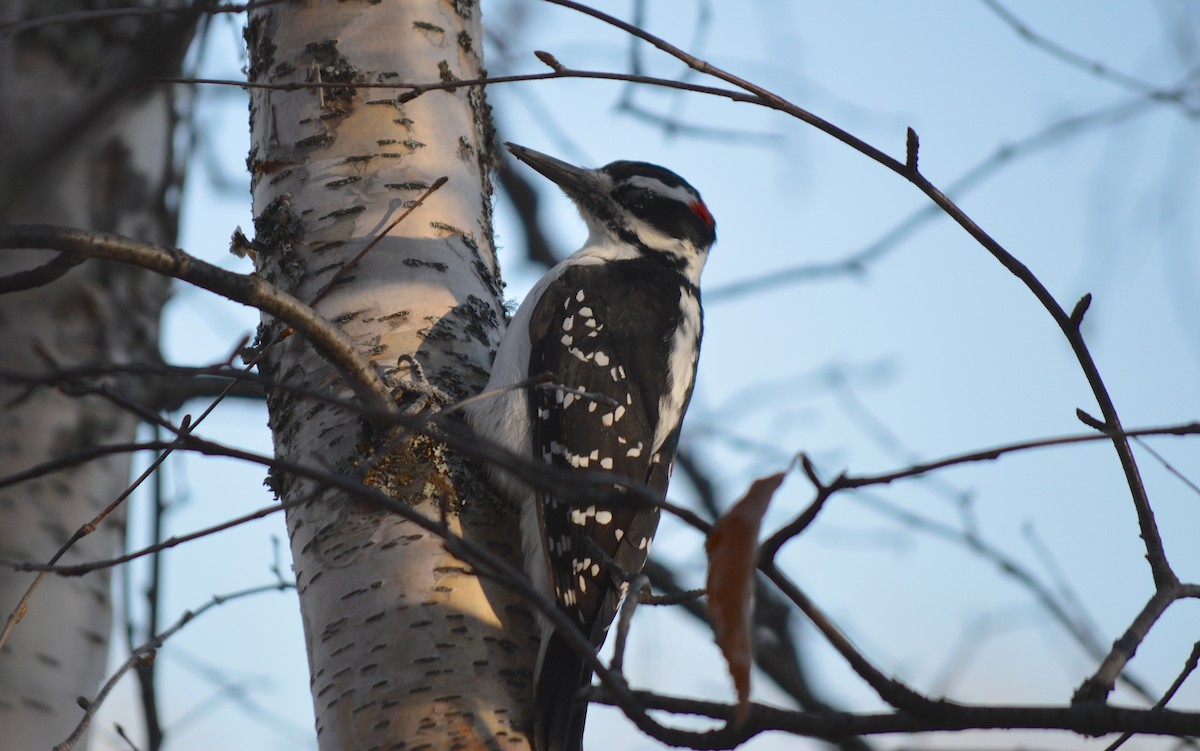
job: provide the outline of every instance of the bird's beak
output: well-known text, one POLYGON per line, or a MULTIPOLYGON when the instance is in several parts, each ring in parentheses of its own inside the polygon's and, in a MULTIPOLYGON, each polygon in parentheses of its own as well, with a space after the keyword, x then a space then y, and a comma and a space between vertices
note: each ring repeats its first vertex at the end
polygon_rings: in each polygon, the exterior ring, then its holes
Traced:
POLYGON ((516 158, 525 163, 556 184, 573 199, 583 198, 597 189, 597 180, 593 170, 578 167, 550 156, 507 141, 505 146, 516 158))

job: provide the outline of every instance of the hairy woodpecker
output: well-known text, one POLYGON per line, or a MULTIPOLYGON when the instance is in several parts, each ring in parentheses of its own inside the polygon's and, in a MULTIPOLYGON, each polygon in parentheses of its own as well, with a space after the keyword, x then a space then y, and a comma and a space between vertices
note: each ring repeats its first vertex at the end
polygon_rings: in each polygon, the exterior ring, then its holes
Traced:
MULTIPOLYGON (((715 237, 715 222, 695 188, 673 172, 645 162, 617 161, 598 169, 583 169, 512 143, 505 145, 513 155, 558 185, 575 203, 590 232, 584 247, 553 268, 537 283, 514 316, 498 348, 487 390, 501 392, 470 407, 467 418, 478 435, 515 453, 559 467, 606 471, 665 493, 673 465, 683 417, 691 397, 702 335, 699 277, 715 237), (554 375, 554 386, 511 387, 546 371, 554 375)), ((598 648, 628 587, 630 576, 641 573, 658 523, 659 509, 637 509, 630 505, 579 504, 532 489, 495 466, 489 470, 495 486, 520 507, 526 571, 598 648)), ((539 619, 542 632, 536 675, 533 739, 537 751, 577 751, 581 746, 586 705, 576 701, 580 688, 590 683, 592 672, 544 619, 539 619)))

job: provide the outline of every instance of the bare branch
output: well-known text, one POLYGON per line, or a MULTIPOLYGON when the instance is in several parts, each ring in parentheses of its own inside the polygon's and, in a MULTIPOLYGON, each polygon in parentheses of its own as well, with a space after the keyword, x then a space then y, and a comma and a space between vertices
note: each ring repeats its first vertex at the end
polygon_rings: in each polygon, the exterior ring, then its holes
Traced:
MULTIPOLYGON (((762 568, 810 618, 859 673, 886 696, 914 706, 925 706, 929 701, 878 672, 870 664, 808 599, 768 564, 762 568)), ((585 501, 588 495, 579 493, 579 487, 591 483, 606 488, 606 499, 612 500, 612 477, 583 477, 593 473, 572 473, 567 477, 557 476, 536 465, 522 467, 520 462, 502 452, 481 446, 449 430, 444 437, 456 448, 467 454, 491 461, 500 461, 526 480, 544 487, 548 485, 585 501)), ((847 487, 890 482, 901 477, 912 476, 940 467, 962 462, 996 458, 1003 453, 1060 444, 1104 440, 1105 436, 1088 434, 1079 436, 1025 442, 912 467, 885 475, 861 478, 840 477, 831 483, 823 483, 824 487, 841 489, 847 487)), ((226 449, 216 450, 203 448, 207 445, 190 439, 187 449, 243 457, 277 466, 271 460, 226 449)), ((1188 424, 1138 431, 1142 434, 1188 434, 1200 432, 1200 425, 1188 424)), ((630 486, 619 500, 623 502, 656 502, 674 513, 680 510, 656 498, 643 498, 636 487, 630 486)), ((707 531, 708 523, 692 515, 684 519, 702 531, 707 531)), ((427 426, 427 422, 413 420, 414 430, 427 426)), ((318 472, 321 482, 331 483, 329 476, 318 472)), ((142 445, 135 448, 157 448, 149 445, 142 445)), ((78 456, 66 460, 78 462, 78 456)), ((316 478, 310 468, 307 475, 316 478)), ((810 476, 815 476, 815 469, 811 469, 810 476)), ((67 461, 60 457, 58 464, 67 461)))
POLYGON ((171 626, 134 650, 127 660, 118 667, 101 688, 96 697, 86 703, 84 715, 70 736, 60 744, 54 747, 55 751, 70 751, 86 731, 99 708, 122 676, 140 662, 154 659, 158 650, 166 640, 177 633, 190 622, 207 611, 226 602, 269 591, 283 591, 291 586, 286 581, 252 588, 226 595, 216 595, 209 601, 195 610, 188 610, 171 626))
POLYGON ((206 537, 265 517, 310 500, 308 497, 301 500, 284 501, 197 531, 183 535, 170 537, 160 542, 114 558, 87 562, 79 564, 63 565, 51 563, 46 564, 0 558, 0 565, 16 571, 33 571, 56 574, 62 576, 81 576, 96 570, 113 567, 156 553, 175 547, 181 544, 206 537))
POLYGON ((619 81, 650 85, 716 96, 736 101, 764 104, 758 97, 731 89, 680 82, 672 79, 561 67, 548 73, 518 74, 420 83, 402 82, 335 82, 305 81, 283 82, 253 82, 237 80, 157 76, 145 79, 152 82, 197 85, 227 86, 246 89, 263 89, 292 92, 313 89, 408 89, 397 97, 397 104, 404 104, 432 91, 446 91, 468 87, 574 78, 619 81))
POLYGON ((1158 588, 1121 637, 1114 642, 1112 649, 1094 674, 1087 679, 1073 694, 1072 703, 1076 705, 1102 703, 1113 689, 1117 679, 1153 626, 1172 603, 1184 598, 1200 598, 1200 585, 1176 584, 1158 588))
MULTIPOLYGON (((138 487, 155 472, 168 455, 169 451, 160 455, 136 480, 95 516, 75 530, 71 537, 57 550, 50 560, 51 565, 56 563, 81 539, 89 535, 123 503, 132 493, 138 487)), ((24 617, 27 612, 30 601, 46 576, 46 572, 42 571, 33 581, 6 620, 4 628, 0 633, 0 650, 5 645, 16 626, 24 617)), ((190 420, 186 417, 180 435, 180 440, 190 428, 190 420)))
MULTIPOLYGON (((1200 665, 1200 640, 1193 645, 1192 650, 1183 667, 1173 683, 1154 706, 1155 709, 1162 709, 1175 695, 1187 679, 1200 665)), ((1134 733, 1126 732, 1104 750, 1107 751, 1115 751, 1132 737, 1134 733)))
POLYGON ((74 255, 122 262, 185 281, 271 315, 303 334, 339 372, 356 394, 374 409, 385 414, 393 411, 393 403, 388 390, 373 366, 340 328, 316 314, 311 307, 255 275, 243 275, 225 270, 196 258, 183 251, 110 234, 41 225, 14 225, 0 228, 0 248, 47 248, 74 255))
MULTIPOLYGON (((973 530, 956 529, 947 524, 896 506, 882 499, 866 493, 857 493, 854 497, 856 501, 914 530, 963 547, 995 566, 998 572, 1013 580, 1028 591, 1036 602, 1089 656, 1098 661, 1103 660, 1106 654, 1104 646, 1082 616, 1070 612, 1063 601, 1070 598, 1059 598, 1025 566, 1017 560, 982 538, 973 530)), ((1123 673, 1120 677, 1130 688, 1148 701, 1152 701, 1153 697, 1147 685, 1136 677, 1123 673)))
MULTIPOLYGON (((950 466, 996 460, 1007 454, 1054 446, 1060 446, 1111 440, 1110 435, 1083 434, 1010 443, 992 448, 964 453, 929 462, 919 463, 903 469, 872 475, 852 476, 843 474, 826 484, 813 474, 808 474, 818 491, 818 500, 823 504, 822 493, 827 495, 840 490, 860 488, 877 485, 886 485, 898 480, 916 477, 950 466)), ((796 535, 811 523, 812 507, 804 513, 772 535, 763 544, 763 557, 771 557, 786 540, 796 535)), ((1176 425, 1125 431, 1122 435, 1129 437, 1156 435, 1189 435, 1200 434, 1200 421, 1176 425)), ((819 511, 820 504, 815 500, 813 506, 819 511)))
MULTIPOLYGON (((544 0, 551 4, 562 6, 592 17, 645 41, 679 60, 697 72, 709 75, 732 85, 752 95, 731 96, 727 90, 718 89, 719 95, 737 101, 746 101, 784 112, 813 126, 904 176, 906 170, 905 165, 877 148, 828 121, 776 95, 764 88, 721 69, 640 28, 601 11, 571 0, 544 0)), ((702 93, 707 87, 674 82, 669 87, 702 93)), ((647 81, 638 76, 628 76, 621 79, 633 82, 663 84, 658 80, 647 81)))
MULTIPOLYGON (((867 268, 931 221, 944 215, 938 206, 928 203, 898 222, 872 242, 838 260, 821 263, 811 263, 773 270, 767 274, 729 283, 705 292, 705 301, 722 302, 766 290, 804 282, 811 282, 839 276, 863 276, 867 268)), ((1001 172, 1003 168, 1017 164, 1019 159, 1031 156, 1066 139, 1082 135, 1102 126, 1109 126, 1148 111, 1149 99, 1138 98, 1058 120, 1014 142, 1002 144, 949 183, 946 191, 949 195, 960 198, 1001 172)))
MULTIPOLYGON (((778 731, 835 741, 848 736, 979 729, 1050 729, 1068 731, 1084 736, 1094 736, 1118 732, 1129 726, 1131 732, 1179 736, 1196 735, 1200 724, 1200 713, 1118 707, 992 706, 943 705, 926 715, 902 712, 820 714, 796 712, 755 703, 747 723, 733 728, 729 725, 707 732, 676 731, 654 737, 666 743, 698 749, 733 749, 747 740, 766 731, 778 731)), ((633 697, 647 708, 729 721, 736 708, 722 703, 662 696, 635 690, 633 697)), ((618 704, 604 693, 594 693, 591 698, 599 703, 618 704)))
MULTIPOLYGON (((643 731, 661 740, 680 740, 697 748, 728 748, 740 739, 774 728, 835 739, 848 735, 928 729, 961 729, 967 727, 1051 727, 1086 732, 1123 731, 1185 733, 1200 732, 1200 714, 1158 712, 1152 715, 1104 706, 1103 712, 1087 706, 1064 708, 1044 707, 1000 710, 926 699, 875 669, 834 625, 800 590, 770 564, 763 570, 807 615, 858 673, 889 702, 905 710, 878 721, 874 715, 785 713, 756 707, 747 724, 736 729, 736 737, 727 729, 714 733, 695 733, 667 728, 645 714, 645 707, 687 707, 676 711, 695 711, 711 705, 715 717, 728 716, 729 707, 699 703, 671 704, 655 697, 629 692, 620 676, 611 674, 590 652, 590 646, 581 634, 576 648, 586 651, 608 693, 643 731), (832 727, 844 728, 836 733, 828 729, 832 727), (816 718, 825 725, 811 724, 816 718)), ((244 459, 334 487, 399 514, 444 539, 450 551, 486 575, 514 587, 550 617, 566 618, 518 572, 476 545, 457 537, 438 521, 427 519, 409 507, 371 489, 363 488, 355 479, 277 459, 261 456, 187 436, 183 450, 244 459)), ((161 442, 139 447, 159 449, 172 445, 161 442)))
POLYGON ((1125 435, 1114 404, 1079 328, 1075 326, 1068 314, 1031 270, 1005 249, 971 219, 954 203, 922 175, 918 174, 911 177, 912 182, 944 210, 1029 289, 1051 316, 1068 341, 1100 407, 1106 426, 1105 432, 1114 445, 1130 491, 1139 522, 1139 527, 1156 587, 1161 589, 1177 583, 1178 579, 1170 567, 1144 485, 1128 440, 1125 435))
MULTIPOLYGON (((1179 582, 1168 562, 1149 501, 1128 440, 1124 435, 1118 414, 1082 335, 1067 313, 1030 269, 1009 252, 977 224, 943 192, 906 162, 897 159, 842 129, 760 86, 714 66, 654 35, 606 13, 571 0, 546 0, 546 2, 575 10, 642 39, 701 73, 710 75, 754 95, 753 102, 788 114, 819 129, 910 181, 988 251, 999 263, 1020 280, 1050 314, 1070 344, 1100 407, 1108 434, 1112 441, 1125 475, 1139 521, 1139 527, 1156 587, 1160 589, 1179 582)), ((910 135, 910 144, 916 140, 915 132, 910 135)))
POLYGON ((1200 485, 1188 477, 1158 452, 1147 443, 1141 439, 1135 438, 1135 442, 1169 472, 1196 494, 1200 496, 1200 485))

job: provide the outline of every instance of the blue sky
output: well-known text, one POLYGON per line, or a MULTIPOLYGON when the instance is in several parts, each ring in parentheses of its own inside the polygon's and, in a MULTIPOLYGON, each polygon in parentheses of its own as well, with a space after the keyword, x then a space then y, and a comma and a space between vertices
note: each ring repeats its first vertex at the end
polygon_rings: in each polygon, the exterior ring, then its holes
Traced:
MULTIPOLYGON (((792 269, 853 257, 928 204, 904 180, 806 125, 763 109, 672 92, 639 90, 635 102, 690 126, 735 132, 725 139, 670 133, 617 108, 622 83, 569 81, 494 87, 488 92, 503 138, 589 165, 626 157, 658 162, 681 173, 701 191, 717 220, 719 241, 705 274, 707 336, 687 434, 730 504, 755 475, 777 470, 797 451, 808 452, 822 472, 863 474, 1017 440, 1083 432, 1074 409, 1097 412, 1080 370, 1054 323, 1025 289, 955 224, 940 216, 928 220, 854 274, 784 283, 792 269), (740 295, 735 284, 777 282, 740 295)), ((1023 39, 983 2, 758 3, 653 3, 646 22, 652 31, 825 117, 895 156, 903 155, 905 127, 920 133, 922 173, 944 188, 1011 147, 985 179, 956 197, 970 216, 1029 267, 1067 309, 1086 291, 1095 297, 1083 331, 1127 428, 1200 418, 1196 185, 1197 122, 1173 103, 1141 104, 1133 85, 1071 66, 1023 39), (712 13, 698 28, 697 6, 712 13)), ((956 544, 910 530, 876 509, 883 502, 956 527, 967 513, 983 538, 1053 585, 1061 580, 1086 607, 1104 644, 1119 635, 1152 591, 1131 504, 1112 447, 1098 444, 1035 452, 836 499, 808 532, 783 550, 789 572, 877 664, 925 690, 971 701, 1064 702, 1094 664, 998 567, 956 544)), ((311 749, 306 662, 294 595, 268 594, 219 607, 188 627, 160 656, 165 713, 175 748, 311 749), (197 665, 213 668, 252 697, 253 707, 220 697, 197 665)), ((1046 39, 1131 77, 1166 89, 1196 67, 1194 12, 1175 2, 1101 3, 1012 1, 1004 6, 1046 39)), ((186 193, 181 247, 231 269, 250 269, 225 251, 235 225, 250 230, 244 100, 228 89, 201 91, 202 138, 186 193)), ((565 10, 532 2, 489 2, 483 12, 506 46, 488 49, 491 72, 544 71, 530 51, 545 48, 570 68, 622 69, 629 43, 620 33, 565 10)), ((273 536, 284 538, 281 516, 169 552, 165 622, 217 595, 272 580, 273 536)), ((648 608, 634 634, 630 673, 635 685, 726 700, 733 694, 708 636, 682 614, 648 608)), ((171 461, 167 481, 174 500, 168 532, 180 534, 268 504, 260 469, 191 457, 171 461)), ((178 289, 168 313, 163 346, 171 361, 207 363, 224 357, 257 317, 198 290, 178 289)), ((1171 559, 1184 580, 1200 580, 1200 553, 1194 543, 1200 498, 1141 448, 1138 457, 1171 559)), ((1139 652, 1132 666, 1158 692, 1170 684, 1196 638, 1197 605, 1178 604, 1139 652)), ((807 628, 803 645, 831 699, 853 709, 876 708, 879 703, 807 628)), ((262 406, 223 406, 206 426, 206 435, 264 452, 271 446, 262 406)), ((503 196, 497 200, 497 235, 510 296, 519 299, 541 272, 521 258, 521 236, 503 196)), ((664 523, 655 551, 697 585, 703 577, 702 539, 678 525, 664 523)), ((211 41, 205 76, 238 78, 240 27, 221 18, 211 41)), ((569 253, 585 234, 570 204, 541 181, 553 233, 569 253)), ((138 726, 129 679, 97 724, 98 748, 117 748, 110 723, 138 726)), ((594 709, 593 736, 619 748, 656 748, 609 711, 594 709)), ((1200 442, 1173 438, 1149 442, 1171 465, 1196 482, 1200 442)), ((797 473, 774 501, 768 530, 804 508, 812 490, 797 473)), ((645 49, 648 74, 682 76, 679 63, 645 49)), ((1103 748, 1095 741, 1051 735, 1036 740, 1046 748, 1103 748)), ((797 748, 793 740, 767 735, 753 749, 797 748)), ((760 677, 756 698, 786 702, 760 677)), ((1175 701, 1194 707, 1200 692, 1193 684, 1175 701)), ((671 496, 688 501, 687 484, 677 481, 671 496)))

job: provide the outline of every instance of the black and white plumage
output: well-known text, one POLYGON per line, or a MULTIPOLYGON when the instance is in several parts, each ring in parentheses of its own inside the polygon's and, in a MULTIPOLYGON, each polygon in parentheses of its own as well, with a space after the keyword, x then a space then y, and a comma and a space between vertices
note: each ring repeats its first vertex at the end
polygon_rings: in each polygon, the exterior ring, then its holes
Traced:
MULTIPOLYGON (((607 471, 664 493, 671 473, 682 421, 692 393, 703 327, 699 285, 701 271, 715 237, 715 222, 696 190, 674 172, 644 162, 617 161, 598 169, 583 169, 523 147, 506 144, 515 156, 560 186, 576 204, 590 231, 584 247, 549 271, 531 291, 512 320, 498 350, 487 390, 495 391, 548 371, 560 387, 513 388, 478 403, 467 412, 470 424, 483 437, 514 452, 561 467, 607 471)), ((537 492, 495 467, 490 473, 499 489, 519 505, 527 572, 599 648, 628 585, 627 577, 642 571, 658 521, 658 509, 582 504, 537 492)), ((538 751, 577 751, 581 746, 585 705, 577 701, 578 690, 591 681, 591 671, 542 618, 543 633, 537 671, 533 740, 538 751)))

